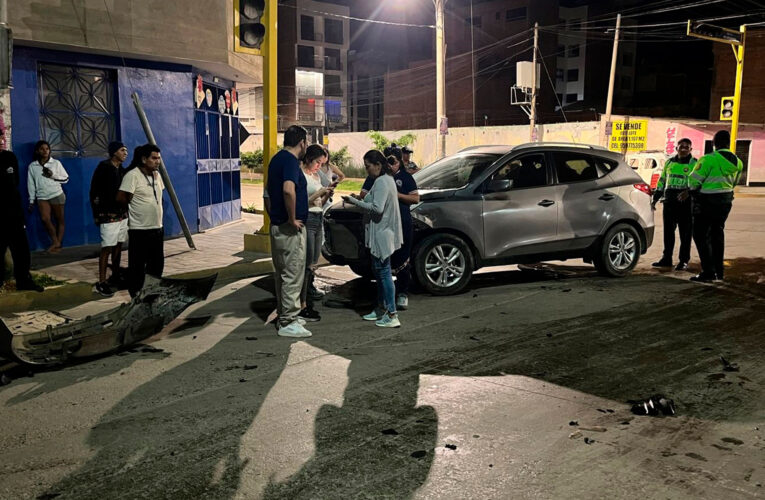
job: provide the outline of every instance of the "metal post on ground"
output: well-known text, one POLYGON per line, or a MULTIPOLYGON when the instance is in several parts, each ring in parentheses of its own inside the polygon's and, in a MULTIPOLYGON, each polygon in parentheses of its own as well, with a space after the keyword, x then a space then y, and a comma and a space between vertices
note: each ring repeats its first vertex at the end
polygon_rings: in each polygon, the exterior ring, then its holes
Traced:
POLYGON ((621 20, 621 14, 617 15, 613 47, 607 100, 605 118, 605 123, 601 123, 601 146, 607 147, 610 134, 607 129, 610 129, 612 113, 613 97, 617 62, 621 20))
MULTIPOLYGON (((172 183, 165 166, 164 161, 160 160, 160 174, 172 203, 185 236, 189 248, 196 249, 189 229, 185 218, 172 183)), ((145 113, 141 104, 140 99, 137 93, 133 92, 131 96, 139 118, 149 143, 157 145, 156 141, 145 113)))
POLYGON ((534 43, 533 52, 532 75, 532 94, 529 119, 530 117, 529 142, 536 142, 535 132, 536 124, 536 118, 537 88, 538 84, 537 79, 537 68, 538 38, 538 21, 534 27, 534 43))
MULTIPOLYGON (((738 133, 743 81, 744 57, 745 43, 746 25, 740 26, 741 38, 741 45, 731 45, 736 62, 736 74, 734 94, 734 103, 730 137, 731 135, 731 143, 730 147, 732 152, 736 154, 737 139, 738 133)), ((748 184, 748 175, 747 182, 748 184)))
MULTIPOLYGON (((278 46, 277 37, 278 5, 277 0, 266 0, 266 8, 262 22, 265 27, 265 33, 261 49, 261 54, 263 58, 263 147, 263 190, 267 190, 268 174, 268 166, 271 159, 278 152, 277 139, 278 112, 277 101, 277 67, 278 46)), ((263 226, 254 234, 244 234, 244 250, 270 253, 270 218, 264 209, 263 214, 263 226)))

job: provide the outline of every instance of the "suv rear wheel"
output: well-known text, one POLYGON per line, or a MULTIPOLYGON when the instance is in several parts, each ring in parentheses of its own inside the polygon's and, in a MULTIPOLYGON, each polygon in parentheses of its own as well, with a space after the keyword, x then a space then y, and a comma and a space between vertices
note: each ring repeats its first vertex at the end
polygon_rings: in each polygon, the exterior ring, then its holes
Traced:
POLYGON ((434 234, 425 238, 416 249, 414 260, 414 269, 417 280, 422 287, 430 293, 436 295, 449 295, 457 293, 465 287, 471 278, 474 267, 474 260, 472 252, 463 239, 450 234, 434 234))
POLYGON ((596 268, 603 275, 615 277, 621 277, 630 273, 636 265, 641 252, 641 240, 635 228, 628 224, 617 224, 609 230, 601 241, 600 247, 594 256, 593 261, 596 268))

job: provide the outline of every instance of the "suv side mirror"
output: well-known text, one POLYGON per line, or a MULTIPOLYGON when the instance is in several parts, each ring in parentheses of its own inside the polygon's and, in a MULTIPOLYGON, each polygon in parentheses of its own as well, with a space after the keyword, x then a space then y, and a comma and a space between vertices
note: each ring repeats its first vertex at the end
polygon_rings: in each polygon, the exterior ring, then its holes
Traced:
POLYGON ((487 187, 487 192, 503 192, 508 191, 512 188, 513 180, 508 179, 504 178, 496 178, 492 179, 487 187))

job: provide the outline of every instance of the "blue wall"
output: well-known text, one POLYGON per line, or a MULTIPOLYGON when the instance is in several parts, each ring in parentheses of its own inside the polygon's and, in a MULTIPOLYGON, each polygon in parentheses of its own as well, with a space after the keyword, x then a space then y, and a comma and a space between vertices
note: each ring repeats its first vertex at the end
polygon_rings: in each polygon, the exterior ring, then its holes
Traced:
MULTIPOLYGON (((192 93, 193 75, 191 66, 161 64, 145 61, 127 60, 124 67, 122 61, 114 58, 25 47, 14 47, 13 62, 14 87, 11 93, 12 141, 13 150, 19 158, 22 179, 20 187, 23 198, 27 204, 26 174, 28 165, 33 161, 33 144, 41 138, 37 67, 38 62, 97 67, 117 70, 117 138, 126 144, 131 155, 134 147, 148 142, 136 113, 131 97, 133 91, 138 92, 179 199, 184 215, 191 230, 197 232, 197 198, 193 100, 192 93)), ((65 246, 100 243, 99 232, 93 221, 88 194, 93 171, 102 158, 59 158, 70 176, 70 182, 64 186, 67 197, 65 246)), ((27 214, 27 225, 30 244, 33 249, 47 248, 50 244, 36 208, 32 214, 27 214)), ((169 198, 166 193, 163 199, 165 235, 172 236, 182 234, 181 226, 169 198)))

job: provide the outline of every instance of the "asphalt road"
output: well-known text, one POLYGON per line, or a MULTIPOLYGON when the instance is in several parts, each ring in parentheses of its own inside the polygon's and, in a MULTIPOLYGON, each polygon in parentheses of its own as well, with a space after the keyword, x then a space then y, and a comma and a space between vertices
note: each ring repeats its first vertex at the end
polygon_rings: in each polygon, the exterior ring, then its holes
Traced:
POLYGON ((271 277, 241 281, 218 288, 206 303, 195 306, 170 325, 150 347, 20 379, 0 389, 0 409, 4 431, 0 438, 0 498, 27 498, 153 498, 753 498, 763 494, 765 455, 763 448, 765 325, 762 300, 735 288, 701 285, 657 275, 637 274, 624 279, 601 279, 588 267, 567 267, 544 272, 503 271, 478 274, 466 293, 446 298, 414 295, 398 330, 381 329, 359 319, 372 308, 371 288, 341 268, 324 268, 318 284, 328 292, 321 322, 309 325, 315 336, 302 342, 281 338, 262 321, 274 306, 271 277), (675 417, 633 416, 628 402, 658 393, 674 398, 678 411, 675 417), (738 365, 738 372, 724 371, 719 355, 738 365))

